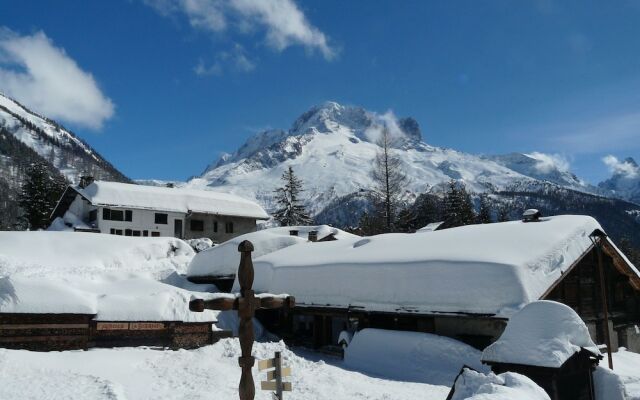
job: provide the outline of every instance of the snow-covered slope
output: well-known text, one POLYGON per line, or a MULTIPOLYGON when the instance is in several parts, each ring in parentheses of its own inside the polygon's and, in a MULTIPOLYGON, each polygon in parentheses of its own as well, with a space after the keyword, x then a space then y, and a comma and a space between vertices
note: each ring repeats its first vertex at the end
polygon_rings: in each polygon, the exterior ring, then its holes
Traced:
POLYGON ((448 149, 431 146, 422 141, 420 129, 416 121, 410 118, 397 118, 390 113, 377 114, 358 107, 345 106, 332 102, 327 102, 308 111, 295 121, 289 131, 271 130, 253 136, 236 153, 225 155, 205 170, 201 177, 193 179, 186 185, 199 186, 207 185, 219 190, 233 192, 258 201, 269 209, 273 208, 272 199, 274 190, 283 172, 290 166, 304 182, 308 207, 313 214, 319 213, 335 199, 371 189, 373 185, 371 174, 372 162, 379 148, 376 142, 382 129, 386 127, 397 142, 393 151, 401 156, 404 171, 409 178, 406 195, 407 199, 452 179, 461 180, 471 189, 477 192, 505 188, 511 185, 534 183, 535 179, 528 177, 492 160, 448 149))
POLYGON ((10 132, 23 143, 32 149, 39 155, 55 167, 71 182, 77 182, 80 175, 87 174, 102 179, 120 181, 128 181, 128 179, 86 143, 75 135, 54 121, 35 113, 16 101, 0 93, 0 127, 10 132))
POLYGON ((594 193, 598 192, 597 188, 592 186, 580 179, 568 169, 568 165, 562 160, 555 156, 535 152, 530 154, 515 153, 493 156, 487 156, 486 159, 494 161, 512 170, 527 176, 538 180, 551 182, 565 187, 587 192, 594 193))
POLYGON ((640 168, 634 159, 628 156, 621 164, 620 162, 610 178, 598 184, 600 189, 612 192, 614 196, 639 204, 640 204, 640 168))

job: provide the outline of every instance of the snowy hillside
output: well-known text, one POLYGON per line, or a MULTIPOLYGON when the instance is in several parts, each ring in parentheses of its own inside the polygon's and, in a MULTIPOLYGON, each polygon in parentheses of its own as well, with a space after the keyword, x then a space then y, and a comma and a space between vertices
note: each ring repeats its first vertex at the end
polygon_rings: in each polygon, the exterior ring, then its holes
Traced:
POLYGON ((406 195, 407 199, 452 179, 462 180, 468 187, 477 192, 505 188, 516 183, 531 184, 535 180, 490 160, 453 150, 430 146, 422 141, 420 129, 416 121, 410 118, 399 119, 390 113, 380 115, 357 107, 343 106, 334 102, 327 102, 308 111, 295 121, 289 131, 271 130, 258 134, 251 138, 234 154, 226 155, 206 169, 202 176, 188 182, 190 186, 211 186, 217 190, 230 191, 257 200, 268 208, 272 207, 272 194, 284 170, 291 166, 299 177, 304 181, 309 207, 313 214, 319 213, 334 200, 372 188, 371 165, 378 148, 376 140, 384 126, 398 141, 393 151, 401 155, 405 172, 409 178, 406 195))
POLYGON ((9 98, 0 93, 0 128, 4 128, 56 168, 71 182, 77 182, 80 175, 89 174, 101 179, 121 181, 128 181, 128 179, 86 143, 75 135, 54 121, 35 113, 16 101, 9 98))
POLYGON ((606 191, 610 191, 617 197, 640 204, 640 168, 634 159, 630 157, 619 163, 616 159, 612 177, 600 183, 599 188, 606 191))

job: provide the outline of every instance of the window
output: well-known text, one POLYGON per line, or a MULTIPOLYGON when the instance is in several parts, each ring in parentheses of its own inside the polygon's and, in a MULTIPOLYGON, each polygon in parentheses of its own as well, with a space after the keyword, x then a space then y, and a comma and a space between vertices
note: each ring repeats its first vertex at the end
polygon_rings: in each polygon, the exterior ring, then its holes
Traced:
POLYGON ((121 210, 111 210, 111 220, 114 221, 123 221, 124 219, 124 212, 121 210))
POLYGON ((96 209, 89 212, 89 221, 92 222, 93 222, 97 220, 97 216, 98 210, 96 209))
POLYGON ((191 220, 190 223, 190 227, 191 231, 204 231, 204 221, 202 220, 191 220))
POLYGON ((104 208, 103 211, 103 220, 123 221, 124 219, 124 212, 121 210, 112 210, 108 208, 104 208))
POLYGON ((125 232, 125 236, 132 236, 132 230, 130 229, 126 229, 125 232))
POLYGON ((120 229, 116 229, 115 232, 116 235, 123 235, 123 231, 120 229))
POLYGON ((125 221, 127 221, 131 222, 132 220, 132 210, 125 210, 125 221))
POLYGON ((227 222, 225 225, 225 232, 228 233, 233 233, 233 222, 227 222))
POLYGON ((167 224, 168 222, 168 215, 164 213, 155 213, 155 223, 158 224, 167 224))
POLYGON ((141 231, 137 230, 133 230, 132 232, 132 236, 137 236, 137 237, 141 236, 141 231))
POLYGON ((114 235, 115 233, 115 229, 113 228, 110 229, 110 234, 114 235))
POLYGON ((214 232, 218 232, 218 222, 216 221, 214 221, 213 226, 213 230, 214 232))
POLYGON ((151 236, 154 237, 159 237, 160 235, 160 233, 158 232, 153 231, 155 232, 151 232, 151 236))
POLYGON ((143 233, 143 235, 144 237, 148 237, 149 235, 148 230, 144 230, 143 233))

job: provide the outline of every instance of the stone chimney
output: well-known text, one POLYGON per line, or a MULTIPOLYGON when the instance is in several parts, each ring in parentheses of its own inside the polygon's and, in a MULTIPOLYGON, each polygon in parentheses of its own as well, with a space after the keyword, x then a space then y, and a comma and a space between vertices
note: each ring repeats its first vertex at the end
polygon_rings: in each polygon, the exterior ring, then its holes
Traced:
POLYGON ((295 236, 297 237, 299 235, 299 231, 297 230, 291 230, 289 231, 290 235, 291 236, 295 236))
POLYGON ((95 181, 94 177, 92 176, 85 175, 80 177, 79 187, 81 188, 85 188, 95 181))
POLYGON ((312 242, 316 242, 318 239, 318 232, 316 231, 309 231, 308 236, 308 240, 312 242))

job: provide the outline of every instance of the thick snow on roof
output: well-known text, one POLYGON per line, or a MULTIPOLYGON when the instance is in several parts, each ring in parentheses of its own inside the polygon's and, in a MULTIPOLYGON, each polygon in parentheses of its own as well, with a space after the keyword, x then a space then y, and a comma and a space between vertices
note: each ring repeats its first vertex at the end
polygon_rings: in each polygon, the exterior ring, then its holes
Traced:
POLYGON ((193 259, 189 266, 187 276, 230 276, 235 274, 239 265, 240 257, 238 246, 243 240, 250 240, 254 247, 252 255, 254 260, 262 256, 292 245, 307 242, 308 232, 313 231, 318 232, 318 239, 320 240, 330 235, 334 235, 336 239, 351 239, 360 237, 326 225, 318 226, 295 226, 271 228, 238 236, 217 246, 198 253, 193 259), (298 230, 298 236, 290 236, 290 230, 298 230))
POLYGON ((172 238, 137 238, 87 233, 53 232, 0 232, 0 313, 69 313, 96 314, 96 320, 115 321, 215 321, 217 313, 210 311, 195 313, 188 311, 188 303, 193 296, 206 297, 211 294, 199 292, 211 289, 210 285, 196 285, 185 283, 178 273, 183 272, 194 254, 193 249, 183 241, 172 238))
POLYGON ((347 367, 387 378, 440 385, 451 386, 460 370, 465 365, 488 372, 489 368, 480 363, 481 352, 466 344, 450 338, 426 333, 398 331, 377 329, 363 329, 355 334, 349 345, 345 350, 344 362, 347 367))
POLYGON ((456 381, 454 394, 450 400, 550 400, 548 394, 539 386, 529 378, 518 373, 508 372, 497 375, 492 373, 486 374, 481 373, 465 368, 456 381))
POLYGON ((84 189, 76 188, 79 192, 95 205, 99 205, 181 212, 186 213, 190 211, 194 212, 264 219, 269 219, 268 215, 263 208, 254 202, 234 195, 206 190, 200 190, 139 185, 102 181, 95 181, 84 189))
POLYGON ((296 304, 302 306, 359 307, 367 310, 430 313, 464 312, 508 317, 526 304, 538 299, 591 245, 589 236, 599 225, 593 218, 584 216, 558 216, 543 219, 539 222, 524 223, 520 221, 468 226, 421 234, 390 234, 320 243, 301 243, 255 259, 255 291, 275 293, 287 293, 296 297, 296 304))
POLYGON ((596 355, 601 354, 591 339, 588 329, 582 320, 573 309, 561 303, 550 301, 537 301, 529 304, 512 316, 505 330, 499 339, 484 350, 482 358, 482 362, 493 362, 539 366, 543 367, 558 368, 577 352, 584 348, 596 355))

